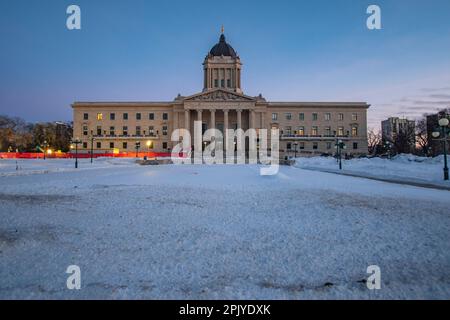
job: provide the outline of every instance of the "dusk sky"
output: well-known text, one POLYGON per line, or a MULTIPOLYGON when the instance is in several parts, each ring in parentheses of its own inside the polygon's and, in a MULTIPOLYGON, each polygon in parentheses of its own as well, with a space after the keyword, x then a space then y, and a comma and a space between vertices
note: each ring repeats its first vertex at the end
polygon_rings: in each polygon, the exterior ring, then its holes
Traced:
POLYGON ((202 62, 208 51, 219 40, 221 24, 225 26, 227 40, 239 54, 243 63, 242 81, 244 93, 253 96, 261 93, 268 101, 367 101, 372 106, 369 112, 369 127, 379 127, 379 121, 389 116, 415 118, 444 107, 450 107, 450 0, 381 0, 249 1, 209 1, 91 0, 26 0, 0 0, 0 114, 21 117, 28 121, 72 120, 71 103, 75 101, 172 101, 178 93, 189 95, 202 91, 202 62), (81 7, 82 29, 69 31, 66 27, 66 9, 71 3, 81 7), (380 5, 382 12, 382 30, 370 30, 366 27, 367 7, 372 4, 380 5))

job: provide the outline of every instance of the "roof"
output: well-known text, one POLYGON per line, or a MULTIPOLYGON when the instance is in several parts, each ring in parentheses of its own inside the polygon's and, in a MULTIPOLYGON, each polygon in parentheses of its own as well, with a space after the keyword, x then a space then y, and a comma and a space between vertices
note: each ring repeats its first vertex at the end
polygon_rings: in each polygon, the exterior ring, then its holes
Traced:
POLYGON ((234 58, 238 57, 233 47, 226 42, 225 34, 221 34, 219 41, 210 51, 210 55, 215 56, 228 56, 234 58))

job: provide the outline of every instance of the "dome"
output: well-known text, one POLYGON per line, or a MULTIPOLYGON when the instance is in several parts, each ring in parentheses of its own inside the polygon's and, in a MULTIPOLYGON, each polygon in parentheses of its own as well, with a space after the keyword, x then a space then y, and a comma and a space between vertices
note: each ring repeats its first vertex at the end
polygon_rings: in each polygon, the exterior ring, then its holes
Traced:
POLYGON ((235 51, 226 41, 224 34, 223 33, 220 37, 219 43, 218 43, 211 49, 210 54, 210 55, 215 56, 228 56, 234 58, 238 57, 235 51))

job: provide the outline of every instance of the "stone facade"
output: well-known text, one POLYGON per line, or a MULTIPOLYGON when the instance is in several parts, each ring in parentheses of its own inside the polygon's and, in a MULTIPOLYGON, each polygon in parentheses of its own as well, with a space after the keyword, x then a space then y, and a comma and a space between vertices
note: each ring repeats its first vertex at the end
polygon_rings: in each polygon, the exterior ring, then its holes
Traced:
POLYGON ((169 152, 177 142, 171 142, 172 130, 189 128, 193 134, 194 121, 202 121, 203 129, 216 128, 222 131, 226 128, 233 129, 264 129, 278 128, 280 132, 280 152, 284 154, 296 151, 298 156, 307 156, 326 153, 333 154, 335 144, 338 139, 343 140, 347 146, 346 153, 354 155, 367 154, 367 110, 370 106, 364 102, 268 102, 260 95, 255 97, 243 94, 241 87, 241 64, 240 59, 222 35, 219 42, 206 57, 204 63, 204 87, 201 93, 185 97, 180 95, 170 102, 75 102, 72 106, 74 113, 74 136, 82 141, 81 152, 90 152, 92 143, 93 151, 99 153, 110 152, 115 149, 121 152, 130 152, 135 150, 136 142, 140 142, 142 151, 169 152))

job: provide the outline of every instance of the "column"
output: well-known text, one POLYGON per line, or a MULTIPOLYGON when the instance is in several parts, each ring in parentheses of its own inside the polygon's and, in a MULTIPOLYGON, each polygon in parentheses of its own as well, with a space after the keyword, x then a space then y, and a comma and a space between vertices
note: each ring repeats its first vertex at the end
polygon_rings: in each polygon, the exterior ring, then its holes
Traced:
POLYGON ((242 129, 242 110, 237 110, 237 129, 242 129))
POLYGON ((215 129, 215 116, 216 110, 212 109, 210 110, 211 116, 211 129, 215 129))
POLYGON ((254 129, 255 129, 255 111, 253 110, 249 110, 249 128, 254 129))
POLYGON ((185 123, 184 125, 185 129, 189 131, 190 129, 190 124, 189 126, 190 120, 190 110, 185 110, 185 123))
POLYGON ((202 121, 202 110, 197 110, 197 121, 203 122, 202 121))
POLYGON ((224 133, 225 135, 226 131, 229 127, 228 128, 229 115, 229 111, 227 110, 223 110, 224 114, 224 133))
POLYGON ((265 114, 266 116, 265 112, 261 112, 261 128, 264 129, 265 129, 265 114))

